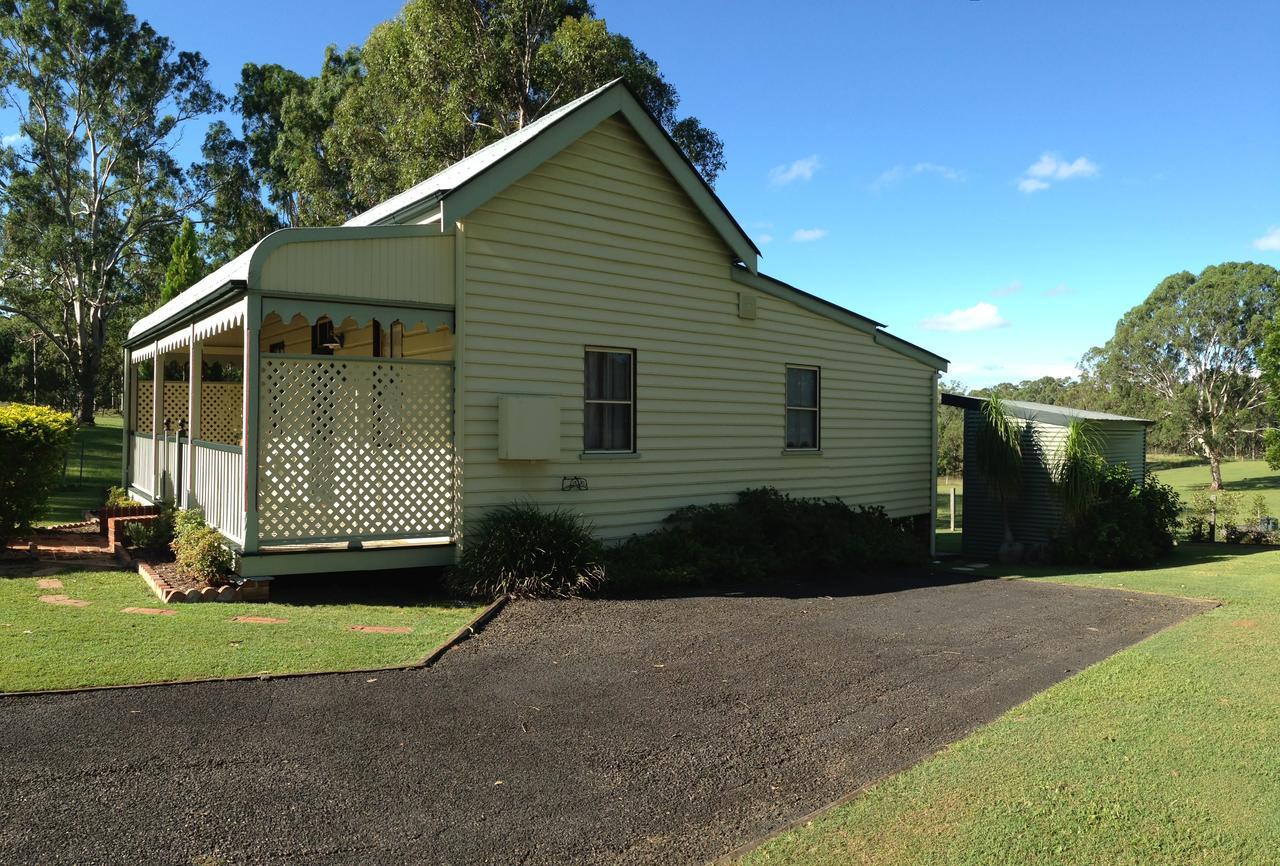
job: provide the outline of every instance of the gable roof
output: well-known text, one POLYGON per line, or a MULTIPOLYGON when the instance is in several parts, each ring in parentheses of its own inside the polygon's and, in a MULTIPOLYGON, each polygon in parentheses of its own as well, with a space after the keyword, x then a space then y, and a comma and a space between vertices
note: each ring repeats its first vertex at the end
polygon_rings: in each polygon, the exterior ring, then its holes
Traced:
MULTIPOLYGON (((1010 415, 1023 420, 1036 421, 1062 425, 1068 424, 1073 420, 1100 422, 1122 422, 1149 425, 1155 424, 1152 420, 1097 411, 1028 401, 1004 400, 1003 402, 1010 415)), ((946 393, 942 393, 941 400, 942 404, 965 409, 979 410, 987 402, 986 398, 946 393)))
POLYGON ((621 116, 675 180, 740 263, 730 265, 732 279, 873 336, 877 344, 938 370, 947 370, 948 360, 886 332, 880 323, 757 271, 759 250, 685 154, 624 81, 619 78, 555 110, 336 227, 279 229, 134 324, 125 345, 135 345, 254 284, 266 258, 280 246, 309 240, 383 236, 411 232, 444 231, 610 117, 621 116), (418 219, 434 210, 435 217, 418 219))
POLYGON ((438 208, 445 227, 466 215, 609 117, 622 114, 736 256, 753 273, 760 252, 717 195, 662 126, 644 106, 621 77, 557 109, 349 220, 345 226, 368 226, 402 221, 438 208))

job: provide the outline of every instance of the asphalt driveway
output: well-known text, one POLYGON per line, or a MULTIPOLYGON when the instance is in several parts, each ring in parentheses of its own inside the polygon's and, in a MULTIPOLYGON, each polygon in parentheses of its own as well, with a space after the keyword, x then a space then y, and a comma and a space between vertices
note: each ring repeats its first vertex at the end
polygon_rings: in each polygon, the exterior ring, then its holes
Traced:
POLYGON ((907 766, 1060 679, 1204 607, 1181 599, 1008 581, 980 581, 848 597, 707 597, 630 601, 520 602, 429 670, 152 688, 0 699, 0 863, 432 863, 437 864, 702 863, 871 781, 907 766))

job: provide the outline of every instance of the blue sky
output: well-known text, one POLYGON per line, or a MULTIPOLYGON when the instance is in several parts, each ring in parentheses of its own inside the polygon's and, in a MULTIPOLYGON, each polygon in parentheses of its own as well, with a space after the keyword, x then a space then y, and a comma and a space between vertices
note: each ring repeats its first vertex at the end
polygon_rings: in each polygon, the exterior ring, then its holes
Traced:
MULTIPOLYGON (((1140 0, 917 0, 808 4, 597 0, 597 12, 654 57, 683 96, 683 107, 724 137, 729 167, 716 190, 765 252, 760 269, 886 323, 891 331, 952 359, 952 376, 974 386, 1047 374, 1068 375, 1084 350, 1107 340, 1117 319, 1168 274, 1228 260, 1280 261, 1280 3, 1245 0, 1215 3, 1140 0)), ((399 11, 400 2, 297 0, 195 4, 135 0, 130 8, 184 48, 204 52, 216 85, 229 93, 244 61, 280 62, 306 73, 316 72, 326 43, 360 43, 373 25, 399 11)), ((204 130, 192 128, 186 137, 193 157, 204 130)))

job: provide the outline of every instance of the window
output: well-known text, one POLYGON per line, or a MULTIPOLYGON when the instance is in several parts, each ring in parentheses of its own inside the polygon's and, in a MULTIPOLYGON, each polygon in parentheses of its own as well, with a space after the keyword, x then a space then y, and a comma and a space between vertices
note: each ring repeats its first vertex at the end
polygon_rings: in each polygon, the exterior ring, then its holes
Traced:
POLYGON ((615 349, 587 349, 585 353, 584 388, 584 452, 633 452, 635 448, 634 384, 635 380, 635 354, 633 350, 615 349))
POLYGON ((334 324, 329 318, 322 318, 311 326, 311 354, 318 355, 333 355, 335 348, 341 347, 342 341, 341 336, 335 334, 334 324))
POLYGON ((785 424, 785 441, 787 450, 817 450, 820 446, 820 370, 816 367, 788 366, 786 367, 785 424))
POLYGON ((285 341, 280 341, 278 342, 274 342, 269 344, 268 352, 272 354, 278 354, 285 353, 287 347, 285 341))

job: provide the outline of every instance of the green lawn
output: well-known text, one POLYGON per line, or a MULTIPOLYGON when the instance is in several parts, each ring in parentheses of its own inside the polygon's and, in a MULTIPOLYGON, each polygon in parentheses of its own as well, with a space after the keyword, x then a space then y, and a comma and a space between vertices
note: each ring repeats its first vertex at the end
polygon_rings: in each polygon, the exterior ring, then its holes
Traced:
MULTIPOLYGON (((1229 491, 1241 493, 1243 507, 1248 508, 1251 499, 1259 492, 1266 497, 1269 515, 1280 516, 1280 471, 1271 470, 1264 461, 1232 460, 1221 464, 1224 487, 1229 491)), ((1207 489, 1211 480, 1207 462, 1192 457, 1153 455, 1149 463, 1156 476, 1162 481, 1174 487, 1185 503, 1194 492, 1207 489)))
MULTIPOLYGON (((35 577, 0 577, 0 692, 268 673, 358 669, 411 663, 423 657, 477 613, 476 606, 446 602, 380 604, 299 596, 297 603, 240 604, 204 603, 170 605, 177 614, 169 616, 122 613, 124 607, 165 608, 135 573, 122 571, 84 572, 53 574, 65 584, 61 589, 38 589, 35 577), (352 632, 351 625, 408 626, 414 630, 406 635, 352 632), (56 606, 37 600, 44 594, 60 594, 92 602, 84 608, 56 606), (284 618, 286 623, 268 625, 231 622, 238 615, 284 618)), ((375 592, 366 580, 361 588, 375 592)))
POLYGON ((938 553, 960 553, 960 548, 963 512, 963 479, 958 477, 939 477, 937 484, 936 537, 936 548, 938 553), (949 516, 950 504, 950 491, 952 487, 956 488, 956 531, 951 533, 949 516))
POLYGON ((1135 572, 1072 574, 1038 570, 1022 579, 1221 599, 1224 605, 1163 632, 1047 690, 971 736, 801 828, 778 837, 742 860, 743 864, 919 864, 1062 863, 1095 864, 1273 864, 1280 849, 1280 619, 1280 550, 1184 545, 1167 567, 1135 572))
POLYGON ((98 416, 95 426, 78 428, 74 442, 68 453, 63 481, 51 499, 40 522, 45 525, 77 522, 83 519, 83 511, 103 505, 106 487, 119 484, 121 475, 122 421, 121 416, 98 416), (83 481, 79 474, 83 449, 83 481))

